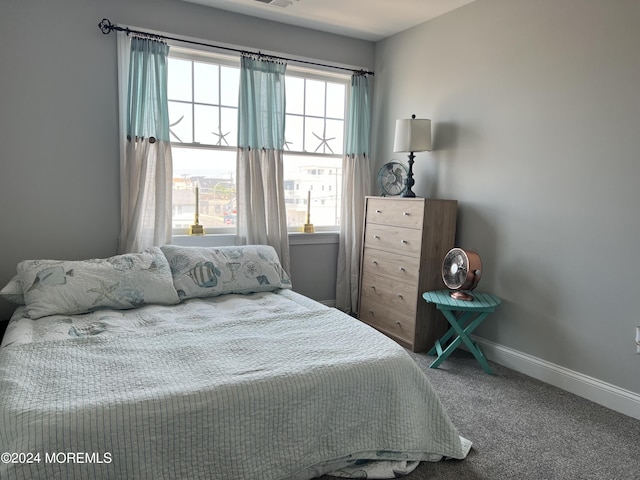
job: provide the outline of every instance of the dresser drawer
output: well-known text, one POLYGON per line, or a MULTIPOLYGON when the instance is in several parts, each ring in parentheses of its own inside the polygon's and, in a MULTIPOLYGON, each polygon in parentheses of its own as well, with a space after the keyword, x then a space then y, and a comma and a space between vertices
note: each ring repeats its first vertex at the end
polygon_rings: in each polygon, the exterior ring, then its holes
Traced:
POLYGON ((410 345, 413 343, 415 328, 415 316, 402 312, 392 306, 378 301, 374 297, 362 296, 359 311, 359 319, 391 336, 395 337, 410 345))
POLYGON ((422 231, 407 228, 395 227, 373 224, 366 225, 364 243, 365 247, 376 248, 413 256, 419 257, 420 253, 422 237, 422 231))
POLYGON ((367 205, 366 220, 367 224, 379 224, 396 226, 417 229, 422 229, 423 222, 424 202, 421 200, 416 200, 400 199, 396 200, 385 198, 368 198, 367 205))
POLYGON ((373 297, 373 299, 393 307, 397 311, 405 312, 409 314, 413 317, 416 313, 418 297, 418 291, 417 286, 398 282, 369 273, 364 273, 362 278, 361 289, 361 295, 364 297, 373 297))
POLYGON ((362 262, 362 269, 363 275, 369 273, 409 284, 415 284, 417 287, 419 276, 419 260, 418 258, 385 251, 365 247, 362 262))

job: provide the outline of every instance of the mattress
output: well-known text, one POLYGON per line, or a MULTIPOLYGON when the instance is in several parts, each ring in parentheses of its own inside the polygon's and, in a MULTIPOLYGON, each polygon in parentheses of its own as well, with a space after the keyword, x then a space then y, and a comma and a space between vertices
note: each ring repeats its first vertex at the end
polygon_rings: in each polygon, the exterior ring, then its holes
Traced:
POLYGON ((413 462, 466 457, 470 444, 460 437, 423 372, 400 345, 349 316, 286 289, 245 295, 230 294, 206 299, 192 299, 173 306, 152 305, 130 310, 101 310, 81 315, 53 315, 34 320, 22 317, 23 307, 16 309, 0 347, 0 452, 5 452, 0 463, 1 479, 122 479, 306 479, 327 473, 358 476, 376 462, 413 462))

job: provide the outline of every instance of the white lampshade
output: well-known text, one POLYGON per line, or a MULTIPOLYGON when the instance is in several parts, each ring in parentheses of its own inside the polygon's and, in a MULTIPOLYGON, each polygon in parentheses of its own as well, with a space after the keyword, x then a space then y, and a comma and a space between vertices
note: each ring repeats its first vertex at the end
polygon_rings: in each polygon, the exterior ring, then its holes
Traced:
POLYGON ((431 151, 432 147, 431 138, 431 119, 416 119, 414 114, 412 119, 400 119, 396 120, 394 145, 393 152, 410 152, 431 151))

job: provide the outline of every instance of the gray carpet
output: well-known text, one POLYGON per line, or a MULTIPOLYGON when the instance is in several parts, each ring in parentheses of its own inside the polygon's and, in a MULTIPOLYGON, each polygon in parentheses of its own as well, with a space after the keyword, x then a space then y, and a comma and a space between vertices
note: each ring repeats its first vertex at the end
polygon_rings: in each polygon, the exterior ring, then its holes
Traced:
MULTIPOLYGON (((426 373, 460 434, 474 442, 468 458, 461 461, 451 460, 434 463, 422 463, 414 472, 402 478, 406 480, 527 480, 580 480, 584 479, 611 480, 640 480, 640 421, 614 411, 491 362, 495 375, 487 375, 469 353, 458 350, 437 369, 427 368, 434 358, 421 354, 409 353, 426 373)), ((331 480, 329 476, 322 476, 321 480, 331 480)))

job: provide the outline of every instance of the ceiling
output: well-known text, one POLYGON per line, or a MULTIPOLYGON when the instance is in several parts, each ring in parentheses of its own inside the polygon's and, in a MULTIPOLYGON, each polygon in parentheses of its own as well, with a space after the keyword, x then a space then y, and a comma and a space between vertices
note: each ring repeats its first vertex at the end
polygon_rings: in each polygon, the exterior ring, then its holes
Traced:
POLYGON ((422 23, 473 1, 474 0, 182 0, 242 14, 313 29, 371 41, 376 41, 422 23))

